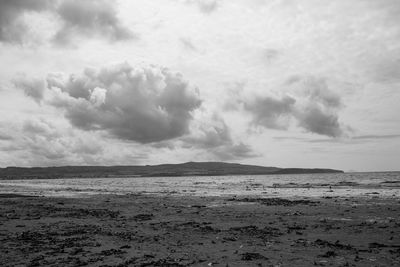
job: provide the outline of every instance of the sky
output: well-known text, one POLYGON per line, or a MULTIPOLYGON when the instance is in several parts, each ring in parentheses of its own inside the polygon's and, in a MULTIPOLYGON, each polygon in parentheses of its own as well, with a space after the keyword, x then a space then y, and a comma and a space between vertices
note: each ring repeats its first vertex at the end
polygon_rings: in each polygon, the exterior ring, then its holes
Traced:
POLYGON ((338 0, 330 1, 308 0, 97 0, 0 0, 0 166, 129 165, 176 163, 191 161, 220 161, 282 167, 333 168, 348 171, 381 171, 400 170, 400 4, 398 0, 338 0))

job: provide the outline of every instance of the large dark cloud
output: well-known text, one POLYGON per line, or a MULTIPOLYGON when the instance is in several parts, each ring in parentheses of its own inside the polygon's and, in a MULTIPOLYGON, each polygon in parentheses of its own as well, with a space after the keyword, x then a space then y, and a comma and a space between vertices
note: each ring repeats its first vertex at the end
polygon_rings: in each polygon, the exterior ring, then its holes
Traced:
MULTIPOLYGON (((139 68, 134 68, 126 63, 98 70, 86 69, 82 75, 72 75, 68 77, 58 74, 48 75, 45 103, 64 110, 66 117, 72 125, 84 130, 104 130, 119 138, 144 143, 156 142, 176 138, 188 133, 189 124, 192 119, 192 112, 201 106, 201 101, 197 89, 190 86, 183 78, 181 74, 172 72, 165 68, 154 66, 139 68)), ((24 89, 34 87, 25 83, 24 89)), ((37 100, 33 94, 28 94, 37 100)))
POLYGON ((112 41, 127 40, 135 37, 131 30, 122 25, 117 16, 115 1, 97 0, 86 0, 82 1, 76 0, 63 0, 59 1, 43 0, 0 0, 0 42, 15 43, 23 43, 28 30, 27 23, 21 20, 23 14, 33 12, 48 12, 60 19, 62 26, 56 33, 54 39, 57 44, 69 44, 72 38, 76 36, 97 36, 106 38, 112 41))

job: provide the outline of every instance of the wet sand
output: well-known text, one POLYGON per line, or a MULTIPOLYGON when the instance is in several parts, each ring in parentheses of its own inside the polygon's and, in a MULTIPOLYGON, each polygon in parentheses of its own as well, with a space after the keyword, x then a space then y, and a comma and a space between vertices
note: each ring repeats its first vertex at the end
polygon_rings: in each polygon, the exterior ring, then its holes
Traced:
POLYGON ((32 197, 2 194, 0 198, 0 266, 400 266, 400 203, 398 199, 362 198, 332 198, 287 200, 280 198, 264 199, 240 197, 236 198, 211 197, 161 196, 140 194, 119 196, 113 195, 100 195, 84 198, 66 198, 32 197))

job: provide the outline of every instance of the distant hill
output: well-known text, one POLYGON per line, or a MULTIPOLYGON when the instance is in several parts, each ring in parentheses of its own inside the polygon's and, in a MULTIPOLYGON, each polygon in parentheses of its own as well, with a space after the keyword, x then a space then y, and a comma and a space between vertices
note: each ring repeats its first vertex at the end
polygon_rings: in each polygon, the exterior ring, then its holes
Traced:
POLYGON ((0 168, 0 179, 45 179, 68 178, 83 178, 106 177, 133 177, 190 176, 210 176, 233 175, 290 174, 323 173, 340 173, 344 171, 329 169, 313 169, 285 168, 269 167, 231 163, 217 162, 186 162, 188 163, 176 164, 148 165, 140 166, 73 166, 51 167, 34 167, 30 168, 18 167, 12 167, 0 168))

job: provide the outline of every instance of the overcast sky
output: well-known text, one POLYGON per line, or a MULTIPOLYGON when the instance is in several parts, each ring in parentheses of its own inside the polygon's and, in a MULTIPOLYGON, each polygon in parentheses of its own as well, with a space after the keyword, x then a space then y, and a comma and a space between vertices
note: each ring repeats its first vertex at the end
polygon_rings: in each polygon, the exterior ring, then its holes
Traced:
POLYGON ((400 4, 399 0, 228 0, 84 0, 0 0, 0 166, 123 165, 175 163, 190 161, 224 161, 283 167, 322 167, 361 171, 400 170, 400 4))

